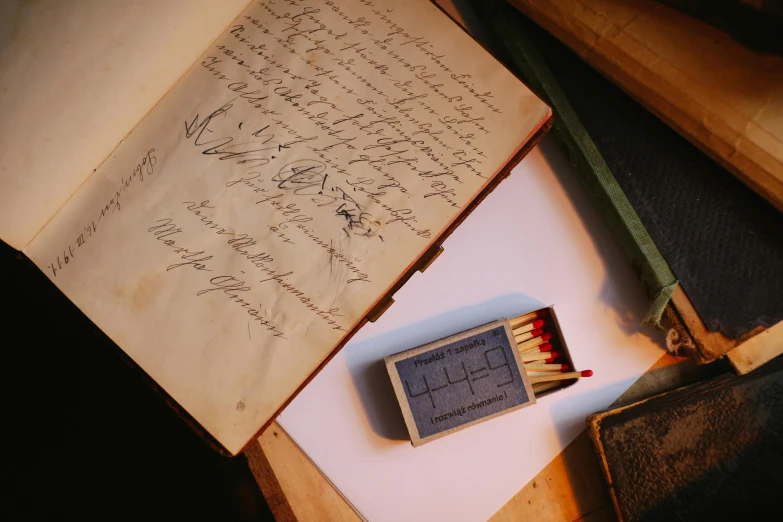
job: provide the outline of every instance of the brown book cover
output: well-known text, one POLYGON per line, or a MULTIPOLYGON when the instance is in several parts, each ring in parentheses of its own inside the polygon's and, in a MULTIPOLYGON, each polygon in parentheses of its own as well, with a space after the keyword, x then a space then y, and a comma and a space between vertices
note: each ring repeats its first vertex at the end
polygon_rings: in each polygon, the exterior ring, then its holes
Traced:
POLYGON ((778 471, 783 459, 783 451, 778 434, 783 426, 783 360, 779 358, 750 374, 742 376, 727 374, 589 417, 586 422, 609 488, 618 518, 622 522, 685 520, 766 520, 778 508, 776 494, 783 485, 778 471))

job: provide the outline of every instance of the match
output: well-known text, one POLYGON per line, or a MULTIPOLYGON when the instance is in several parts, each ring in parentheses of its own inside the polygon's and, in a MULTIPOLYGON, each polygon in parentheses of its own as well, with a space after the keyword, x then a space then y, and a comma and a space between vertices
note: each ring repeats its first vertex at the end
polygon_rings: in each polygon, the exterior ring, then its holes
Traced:
POLYGON ((536 361, 545 361, 549 362, 554 360, 558 356, 563 355, 558 350, 552 350, 554 351, 535 354, 522 354, 523 363, 526 363, 536 361))
POLYGON ((528 332, 532 330, 541 328, 545 325, 545 320, 538 319, 520 327, 512 330, 515 336, 521 334, 528 332))
POLYGON ((510 320, 512 330, 524 325, 534 319, 543 317, 547 314, 547 310, 542 310, 538 311, 532 312, 517 317, 510 320))
POLYGON ((545 382, 564 380, 577 379, 584 377, 589 377, 593 375, 592 370, 586 370, 578 372, 554 373, 550 375, 531 377, 529 383, 534 384, 545 382))
POLYGON ((554 382, 550 382, 541 384, 533 385, 532 388, 534 395, 537 395, 546 391, 553 389, 558 388, 562 386, 561 382, 556 381, 554 382))
POLYGON ((544 333, 542 329, 535 329, 525 333, 520 334, 515 336, 515 342, 520 343, 542 335, 544 333))
POLYGON ((549 343, 544 343, 536 347, 532 348, 531 348, 521 353, 526 354, 527 354, 547 352, 552 350, 552 345, 549 343))
POLYGON ((538 372, 546 371, 551 372, 566 372, 571 368, 566 364, 554 363, 556 364, 544 363, 537 363, 524 364, 525 371, 538 372))
POLYGON ((537 347, 550 340, 551 338, 551 333, 547 332, 537 337, 524 342, 518 343, 518 348, 520 352, 524 352, 532 348, 537 347))

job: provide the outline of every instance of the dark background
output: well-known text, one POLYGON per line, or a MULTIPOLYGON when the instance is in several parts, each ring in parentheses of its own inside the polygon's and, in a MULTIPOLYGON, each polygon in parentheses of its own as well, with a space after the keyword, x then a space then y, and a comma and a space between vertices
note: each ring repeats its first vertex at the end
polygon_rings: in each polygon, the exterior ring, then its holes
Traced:
POLYGON ((5 432, 2 463, 4 489, 0 501, 0 520, 96 519, 115 520, 195 520, 250 521, 273 520, 243 456, 230 459, 213 452, 166 404, 143 379, 139 370, 127 364, 118 347, 61 294, 35 266, 22 255, 0 241, 0 287, 2 291, 2 386, 5 408, 2 425, 5 432))

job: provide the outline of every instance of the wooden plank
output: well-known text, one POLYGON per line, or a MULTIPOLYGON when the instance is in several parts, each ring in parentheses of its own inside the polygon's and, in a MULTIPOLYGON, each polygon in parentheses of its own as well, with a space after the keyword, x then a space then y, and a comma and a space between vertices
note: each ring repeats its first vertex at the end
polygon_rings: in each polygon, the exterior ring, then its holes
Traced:
POLYGON ((685 355, 699 362, 709 362, 725 354, 738 373, 745 374, 757 368, 777 356, 783 354, 783 322, 778 323, 767 329, 759 327, 749 332, 739 340, 734 340, 727 338, 721 332, 709 332, 682 288, 678 287, 673 294, 671 303, 674 307, 679 318, 693 340, 693 345, 685 344, 679 353, 685 355))
POLYGON ((708 331, 698 313, 680 285, 674 291, 671 302, 695 342, 695 346, 687 347, 682 354, 700 362, 709 362, 724 355, 737 346, 738 342, 727 337, 721 333, 708 331))
POLYGON ((343 498, 275 421, 261 436, 256 447, 245 452, 251 468, 277 522, 327 522, 331 521, 360 522, 360 518, 343 498), (279 491, 269 485, 275 483, 279 484, 279 491), (268 467, 263 466, 264 460, 268 463, 268 467))
POLYGON ((729 352, 727 356, 729 360, 739 374, 745 374, 759 367, 774 358, 783 353, 783 322, 781 322, 748 340, 729 352))
POLYGON ((559 455, 490 519, 491 522, 515 522, 521 520, 534 520, 538 522, 557 522, 577 520, 589 514, 608 507, 609 518, 599 518, 595 520, 613 520, 611 502, 592 448, 592 443, 584 431, 559 455))
POLYGON ((659 117, 783 211, 783 57, 754 53, 721 31, 658 2, 634 0, 508 0, 515 6, 562 41, 659 117))
POLYGON ((251 444, 244 451, 246 457, 248 461, 249 467, 274 517, 277 522, 296 522, 297 518, 294 513, 287 499, 286 494, 281 487, 274 469, 271 466, 264 452, 261 448, 260 444, 251 444))

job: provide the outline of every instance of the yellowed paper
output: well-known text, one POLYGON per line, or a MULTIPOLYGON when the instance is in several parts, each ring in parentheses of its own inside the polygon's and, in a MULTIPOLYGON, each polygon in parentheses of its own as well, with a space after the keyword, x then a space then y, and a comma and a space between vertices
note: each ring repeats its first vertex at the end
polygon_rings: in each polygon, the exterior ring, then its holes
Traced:
POLYGON ((251 4, 40 233, 25 251, 66 294, 231 453, 239 451, 403 273, 548 117, 550 110, 429 2, 419 0, 269 1, 251 4))
POLYGON ((248 3, 248 0, 43 0, 34 1, 8 0, 0 3, 0 121, 4 122, 0 130, 0 239, 21 250, 120 142, 248 3))

